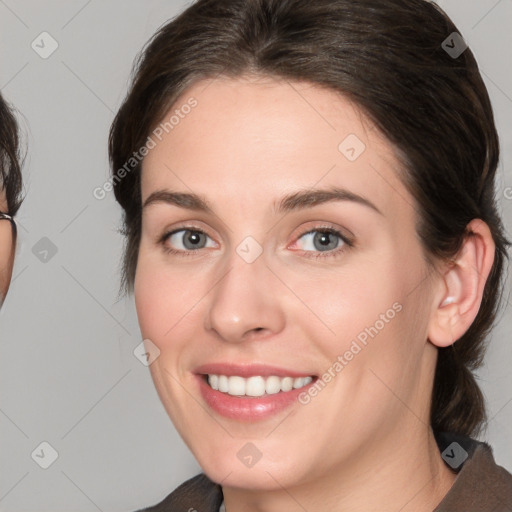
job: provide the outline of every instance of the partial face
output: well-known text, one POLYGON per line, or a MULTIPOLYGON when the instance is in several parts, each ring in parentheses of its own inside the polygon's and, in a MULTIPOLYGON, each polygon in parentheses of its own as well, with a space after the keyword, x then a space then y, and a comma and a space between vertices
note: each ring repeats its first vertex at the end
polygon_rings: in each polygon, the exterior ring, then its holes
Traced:
POLYGON ((396 175, 397 164, 390 146, 352 104, 336 93, 308 84, 249 79, 202 81, 185 92, 165 117, 179 116, 171 129, 161 130, 144 162, 142 176, 143 225, 135 284, 135 299, 142 335, 161 351, 150 367, 157 391, 173 423, 209 477, 223 484, 258 489, 286 488, 364 465, 409 431, 423 427, 418 416, 428 424, 428 407, 435 363, 435 349, 426 341, 430 302, 428 273, 414 228, 416 217, 413 200, 396 175), (403 404, 414 404, 414 413, 403 404))
MULTIPOLYGON (((14 262, 14 252, 13 227, 8 219, 0 219, 0 307, 3 302, 7 293, 10 283, 14 262)), ((7 202, 4 195, 0 195, 0 212, 7 212, 7 202)))

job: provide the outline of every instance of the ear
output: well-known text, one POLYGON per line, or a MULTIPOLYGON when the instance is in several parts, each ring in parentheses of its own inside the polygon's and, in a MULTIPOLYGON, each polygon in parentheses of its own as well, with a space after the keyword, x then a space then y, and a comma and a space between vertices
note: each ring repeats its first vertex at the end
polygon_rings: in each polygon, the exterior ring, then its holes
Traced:
POLYGON ((433 308, 429 323, 428 338, 433 345, 440 347, 449 346, 459 339, 470 327, 477 315, 482 301, 484 287, 493 265, 495 252, 495 244, 488 225, 480 219, 473 219, 466 227, 467 235, 459 252, 453 260, 443 268, 434 297, 433 308))

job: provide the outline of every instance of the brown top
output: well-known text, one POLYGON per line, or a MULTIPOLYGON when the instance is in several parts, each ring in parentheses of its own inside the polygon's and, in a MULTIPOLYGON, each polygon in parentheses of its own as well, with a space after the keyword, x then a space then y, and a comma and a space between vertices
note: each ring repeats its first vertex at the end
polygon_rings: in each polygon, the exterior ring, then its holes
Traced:
MULTIPOLYGON (((450 433, 440 433, 435 437, 444 460, 457 474, 457 478, 449 491, 433 512, 512 512, 512 475, 502 467, 495 463, 491 447, 486 443, 477 441, 471 438, 450 433)), ((201 512, 218 512, 223 499, 221 486, 211 481, 205 474, 201 473, 183 483, 157 505, 138 511, 139 512, 188 512, 192 509, 201 512)))
MULTIPOLYGON (((448 465, 457 466, 453 461, 457 456, 456 452, 460 451, 460 447, 467 452, 467 459, 458 468, 454 468, 457 473, 457 477, 451 488, 439 505, 432 512, 512 512, 512 475, 502 467, 495 463, 491 447, 486 443, 463 436, 458 436, 448 433, 441 433, 437 440, 443 458, 448 465)), ((466 456, 461 451, 462 458, 466 456)))

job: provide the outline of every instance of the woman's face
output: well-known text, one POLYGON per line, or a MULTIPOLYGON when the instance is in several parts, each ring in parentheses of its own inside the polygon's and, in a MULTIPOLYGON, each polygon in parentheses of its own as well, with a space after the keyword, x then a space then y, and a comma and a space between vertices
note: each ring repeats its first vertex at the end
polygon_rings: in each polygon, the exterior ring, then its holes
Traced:
POLYGON ((388 459, 427 429, 430 395, 437 350, 426 340, 433 294, 415 227, 414 201, 397 177, 398 163, 389 144, 349 101, 329 90, 305 83, 243 78, 202 81, 187 89, 163 120, 176 116, 166 128, 153 132, 154 146, 145 157, 142 174, 142 233, 135 282, 135 300, 142 334, 155 361, 149 366, 157 391, 172 421, 208 476, 222 484, 257 489, 289 488, 317 478, 357 472, 383 457, 388 459), (213 388, 205 382, 210 373, 213 388))

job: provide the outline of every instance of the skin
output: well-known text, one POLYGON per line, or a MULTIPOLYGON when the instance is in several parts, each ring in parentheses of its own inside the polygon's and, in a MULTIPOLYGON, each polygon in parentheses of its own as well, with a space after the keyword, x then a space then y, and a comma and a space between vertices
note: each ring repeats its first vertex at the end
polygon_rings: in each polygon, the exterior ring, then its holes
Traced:
MULTIPOLYGON (((9 288, 14 262, 14 256, 12 240, 12 224, 7 220, 1 220, 0 223, 0 307, 3 302, 9 288)), ((7 202, 4 194, 0 194, 0 211, 5 212, 7 211, 7 202)))
POLYGON ((336 93, 305 82, 287 82, 249 75, 237 79, 223 78, 196 83, 179 98, 168 114, 194 96, 199 103, 144 159, 141 188, 143 202, 154 192, 163 189, 200 194, 211 204, 214 214, 190 210, 159 201, 143 208, 142 232, 134 290, 141 333, 158 347, 161 355, 149 366, 156 389, 172 421, 207 475, 222 486, 227 511, 371 510, 388 511, 432 511, 448 491, 456 478, 443 462, 429 426, 429 407, 438 347, 449 345, 465 332, 478 312, 484 285, 493 261, 494 247, 487 225, 476 219, 471 225, 476 235, 467 241, 453 265, 428 268, 414 228, 417 216, 413 199, 398 179, 393 148, 352 103, 336 93), (321 376, 364 328, 371 326, 397 301, 403 308, 308 405, 297 404, 265 420, 251 423, 228 419, 209 409, 200 395, 193 370, 201 364, 216 362, 271 364, 321 376), (352 201, 336 201, 277 215, 272 206, 283 196, 300 189, 343 187, 370 200, 382 213, 352 201), (353 238, 354 245, 334 254, 344 243, 334 235, 330 255, 304 234, 328 225, 353 238), (165 232, 192 225, 209 235, 196 254, 185 256, 182 232, 159 243, 165 232), (348 134, 356 134, 367 149, 352 163, 337 148, 348 134), (250 265, 235 250, 246 236, 253 236, 264 252, 250 265), (236 454, 248 442, 254 443, 263 456, 252 468, 241 463, 236 454), (174 248, 179 254, 166 253, 165 248, 174 248))

